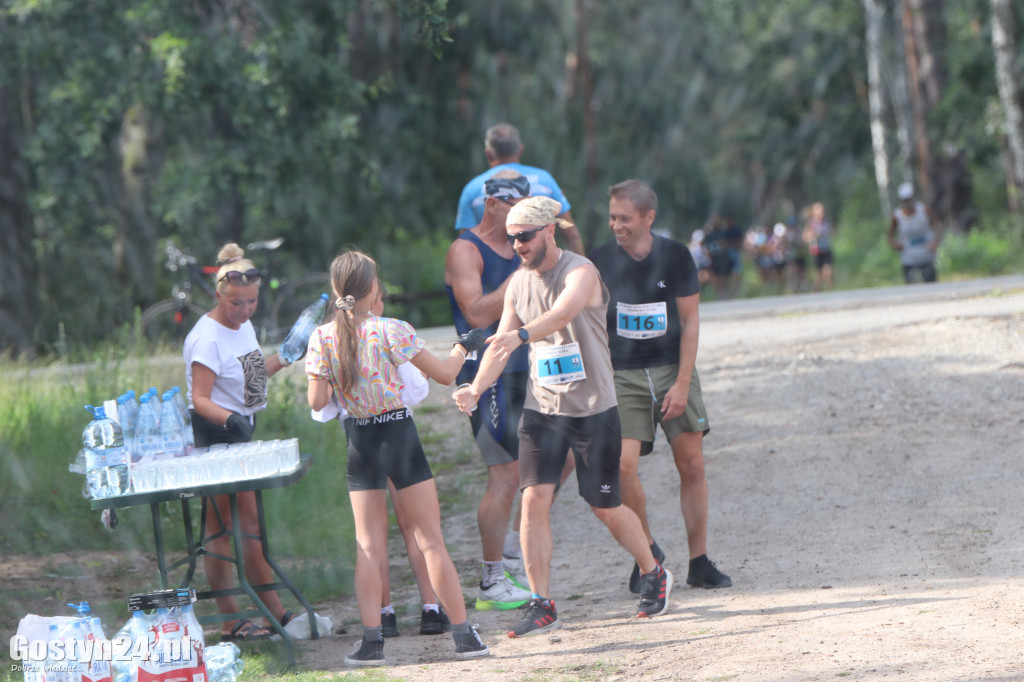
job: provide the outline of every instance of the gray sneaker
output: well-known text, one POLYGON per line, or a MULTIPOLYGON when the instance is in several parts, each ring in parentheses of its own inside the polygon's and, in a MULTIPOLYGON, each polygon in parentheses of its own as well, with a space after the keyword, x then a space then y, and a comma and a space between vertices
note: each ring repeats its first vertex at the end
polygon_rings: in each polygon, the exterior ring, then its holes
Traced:
MULTIPOLYGON (((635 562, 628 583, 628 588, 631 593, 636 594, 640 594, 641 590, 640 581, 640 568, 635 562)), ((650 546, 654 558, 659 564, 663 564, 666 558, 664 552, 655 541, 650 546)))
POLYGON ((482 641, 476 631, 475 627, 471 627, 469 632, 461 634, 457 633, 453 633, 453 637, 456 647, 455 659, 464 660, 482 657, 489 655, 489 648, 482 641))
POLYGON ((637 614, 637 618, 649 618, 660 614, 667 610, 668 602, 673 584, 673 574, 659 564, 656 570, 646 574, 641 574, 641 598, 637 614))
POLYGON ((401 635, 397 627, 397 615, 394 613, 387 614, 382 612, 381 617, 382 636, 386 638, 397 637, 401 635))
POLYGON ((369 641, 362 639, 352 653, 345 657, 344 662, 347 666, 362 667, 366 667, 381 666, 385 664, 383 650, 384 644, 384 640, 373 641, 369 641))

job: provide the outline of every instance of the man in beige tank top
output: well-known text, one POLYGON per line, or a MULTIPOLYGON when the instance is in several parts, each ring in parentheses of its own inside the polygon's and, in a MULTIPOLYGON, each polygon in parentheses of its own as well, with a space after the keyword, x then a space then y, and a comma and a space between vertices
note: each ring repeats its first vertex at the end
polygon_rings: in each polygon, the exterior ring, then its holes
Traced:
POLYGON ((621 502, 619 487, 621 436, 605 320, 609 294, 593 264, 583 256, 557 248, 555 237, 561 205, 548 197, 531 197, 512 207, 506 222, 509 241, 522 261, 522 267, 512 275, 506 290, 502 315, 473 384, 454 393, 459 409, 470 413, 487 387, 497 379, 514 350, 529 343, 529 387, 519 428, 520 487, 523 491, 521 540, 532 600, 523 618, 508 632, 510 637, 530 636, 561 627, 550 593, 550 564, 554 546, 549 517, 553 498, 570 447, 574 457, 580 494, 618 542, 632 555, 642 571, 638 617, 650 617, 666 611, 673 576, 655 560, 637 515, 621 502))

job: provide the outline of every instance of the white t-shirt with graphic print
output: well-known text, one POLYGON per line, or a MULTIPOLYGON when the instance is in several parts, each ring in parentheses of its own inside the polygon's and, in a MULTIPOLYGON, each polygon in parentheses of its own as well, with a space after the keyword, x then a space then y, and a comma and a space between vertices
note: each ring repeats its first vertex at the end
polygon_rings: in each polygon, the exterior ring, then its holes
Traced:
POLYGON ((192 397, 192 363, 197 362, 211 369, 216 376, 210 398, 216 405, 245 416, 249 416, 266 407, 268 371, 252 323, 248 320, 236 330, 230 329, 204 314, 186 337, 183 353, 186 366, 187 396, 189 408, 194 408, 192 397))

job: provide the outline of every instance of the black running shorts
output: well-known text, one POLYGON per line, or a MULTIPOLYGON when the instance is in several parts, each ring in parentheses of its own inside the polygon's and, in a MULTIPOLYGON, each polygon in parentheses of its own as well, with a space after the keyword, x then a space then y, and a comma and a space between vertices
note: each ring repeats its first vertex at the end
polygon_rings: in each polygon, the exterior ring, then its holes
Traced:
POLYGON ((432 474, 423 449, 410 411, 406 407, 367 418, 348 417, 344 423, 349 442, 348 450, 347 477, 349 490, 384 490, 387 486, 387 478, 391 479, 398 490, 432 478, 432 474))
POLYGON ((600 414, 584 417, 572 417, 557 415, 547 415, 528 409, 524 411, 519 430, 520 448, 519 455, 520 489, 546 483, 558 485, 569 448, 573 450, 580 496, 591 506, 599 508, 612 508, 620 505, 619 466, 621 451, 621 430, 617 409, 614 407, 600 414))
POLYGON ((518 457, 519 447, 518 430, 528 385, 529 372, 509 372, 501 375, 493 385, 482 392, 476 409, 471 413, 470 418, 474 438, 487 466, 506 464, 515 461, 518 457))

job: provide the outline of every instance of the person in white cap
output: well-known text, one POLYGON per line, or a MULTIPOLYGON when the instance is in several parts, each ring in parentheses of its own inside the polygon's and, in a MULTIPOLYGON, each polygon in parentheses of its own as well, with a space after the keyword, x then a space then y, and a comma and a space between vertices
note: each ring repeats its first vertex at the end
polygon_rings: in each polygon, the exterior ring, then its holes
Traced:
POLYGON ((522 261, 522 267, 513 274, 507 286, 502 314, 473 383, 453 394, 459 409, 470 414, 488 387, 497 379, 514 351, 529 344, 529 387, 519 428, 519 468, 522 493, 522 546, 531 593, 529 608, 509 632, 510 637, 530 636, 561 627, 550 591, 551 563, 554 547, 550 521, 552 503, 570 447, 575 461, 579 493, 616 539, 633 557, 640 568, 641 600, 635 615, 644 618, 665 612, 674 578, 653 556, 638 516, 621 501, 619 471, 622 438, 606 326, 606 312, 610 296, 594 264, 583 256, 557 248, 554 232, 561 227, 561 204, 547 197, 530 197, 513 206, 506 219, 507 238, 522 261))
POLYGON ((915 199, 915 192, 912 183, 903 183, 898 187, 897 194, 901 204, 893 213, 887 237, 888 243, 899 252, 904 278, 907 284, 914 282, 919 275, 922 282, 934 282, 938 279, 935 264, 936 252, 943 235, 942 225, 936 218, 931 209, 915 199))

